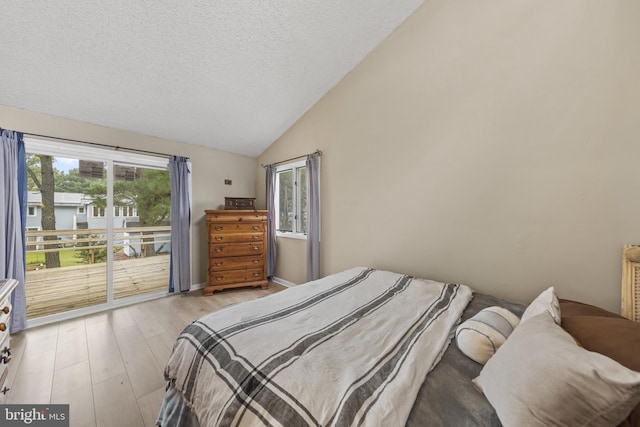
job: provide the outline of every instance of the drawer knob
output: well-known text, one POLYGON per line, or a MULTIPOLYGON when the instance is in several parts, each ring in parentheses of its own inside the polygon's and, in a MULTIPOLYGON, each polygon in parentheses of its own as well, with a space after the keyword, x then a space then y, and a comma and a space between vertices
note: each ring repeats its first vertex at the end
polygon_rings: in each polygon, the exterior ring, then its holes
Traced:
POLYGON ((11 309, 7 306, 5 306, 1 311, 5 314, 9 314, 10 310, 11 309))
POLYGON ((223 239, 223 237, 221 236, 216 236, 213 238, 217 241, 219 241, 223 239))
POLYGON ((253 274, 254 277, 259 277, 260 275, 261 274, 256 272, 254 273, 253 274))
POLYGON ((260 262, 260 260, 253 260, 254 265, 255 264, 259 264, 260 262))
POLYGON ((218 253, 223 251, 223 248, 222 248, 216 247, 218 248, 214 248, 214 252, 217 252, 218 253))
POLYGON ((4 330, 5 332, 7 328, 5 323, 0 323, 0 331, 4 332, 4 330))
POLYGON ((253 225, 252 228, 254 230, 259 230, 260 227, 257 225, 253 225))
POLYGON ((253 250, 257 250, 261 249, 257 246, 252 246, 251 250, 252 249, 253 250))
POLYGON ((217 231, 219 231, 223 230, 223 227, 222 226, 216 226, 213 228, 217 231))
POLYGON ((252 238, 256 240, 258 240, 262 238, 262 236, 260 235, 252 235, 252 238))
POLYGON ((216 275, 215 280, 219 281, 223 279, 225 277, 223 276, 217 276, 216 275))
POLYGON ((225 264, 222 262, 216 262, 215 261, 214 266, 222 266, 225 264))

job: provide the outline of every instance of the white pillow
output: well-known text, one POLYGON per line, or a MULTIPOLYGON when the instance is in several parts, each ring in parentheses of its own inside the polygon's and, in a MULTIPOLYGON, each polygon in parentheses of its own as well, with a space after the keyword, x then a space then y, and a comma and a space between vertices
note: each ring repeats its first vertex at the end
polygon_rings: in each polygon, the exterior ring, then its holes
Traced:
POLYGON ((588 351, 578 346, 570 335, 554 322, 548 314, 543 313, 520 324, 506 342, 487 363, 474 381, 482 390, 505 427, 582 426, 615 426, 623 421, 640 400, 640 374, 601 354, 588 351))
POLYGON ((556 324, 561 325, 561 315, 559 302, 553 287, 549 287, 531 302, 524 312, 520 321, 523 322, 541 313, 548 312, 551 316, 556 324))
POLYGON ((459 348, 466 356, 481 364, 485 364, 495 353, 517 326, 520 320, 517 316, 506 309, 501 307, 493 306, 484 309, 458 326, 456 333, 456 341, 459 348))

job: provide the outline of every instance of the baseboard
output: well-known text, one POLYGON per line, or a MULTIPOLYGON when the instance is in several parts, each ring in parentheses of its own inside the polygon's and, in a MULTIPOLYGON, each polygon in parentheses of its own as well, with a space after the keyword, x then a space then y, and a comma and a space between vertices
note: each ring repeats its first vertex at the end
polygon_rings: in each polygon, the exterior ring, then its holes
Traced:
POLYGON ((298 285, 296 284, 288 281, 284 279, 282 279, 274 276, 270 279, 275 283, 277 283, 286 287, 293 287, 298 285))
POLYGON ((206 283, 199 283, 197 284, 192 284, 190 288, 190 292, 191 291, 197 290, 204 289, 206 285, 206 283))

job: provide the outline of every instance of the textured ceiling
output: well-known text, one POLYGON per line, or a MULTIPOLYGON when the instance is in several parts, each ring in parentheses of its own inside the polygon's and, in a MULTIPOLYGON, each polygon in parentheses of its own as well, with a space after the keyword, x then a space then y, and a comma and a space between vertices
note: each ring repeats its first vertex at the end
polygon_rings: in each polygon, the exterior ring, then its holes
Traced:
POLYGON ((0 105, 4 105, 252 156, 259 155, 418 7, 422 0, 289 0, 184 0, 178 1, 136 0, 80 1, 74 0, 46 1, 3 0, 1 9, 0 42, 0 105))

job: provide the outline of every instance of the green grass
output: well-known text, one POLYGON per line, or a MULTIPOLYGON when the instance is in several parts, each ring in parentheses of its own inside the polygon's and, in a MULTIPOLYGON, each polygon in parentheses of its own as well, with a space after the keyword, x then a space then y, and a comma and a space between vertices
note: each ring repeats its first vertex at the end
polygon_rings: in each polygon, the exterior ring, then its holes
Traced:
MULTIPOLYGON (((82 259, 75 256, 77 250, 70 249, 65 250, 59 250, 60 261, 61 267, 65 267, 77 265, 82 265, 86 263, 82 259)), ((45 252, 28 252, 26 255, 26 261, 27 265, 41 264, 45 264, 45 252)))

